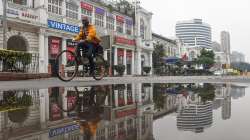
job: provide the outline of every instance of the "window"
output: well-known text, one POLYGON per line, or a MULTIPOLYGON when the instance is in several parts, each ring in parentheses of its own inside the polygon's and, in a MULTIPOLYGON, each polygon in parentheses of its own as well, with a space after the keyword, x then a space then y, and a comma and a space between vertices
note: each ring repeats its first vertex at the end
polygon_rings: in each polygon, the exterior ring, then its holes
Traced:
POLYGON ((48 12, 54 13, 55 14, 62 15, 62 0, 48 0, 48 12))
POLYGON ((87 10, 82 8, 81 10, 82 16, 83 17, 84 16, 88 17, 90 23, 92 23, 92 11, 87 10))
POLYGON ((122 33, 123 33, 123 22, 118 22, 117 20, 117 23, 116 28, 117 32, 122 33))
POLYGON ((144 38, 145 40, 145 25, 143 19, 140 19, 140 34, 143 40, 144 38))
POLYGON ((66 3, 66 17, 74 19, 78 19, 78 6, 70 3, 66 3))
POLYGON ((10 2, 17 4, 23 5, 27 5, 27 0, 7 0, 10 2))
POLYGON ((114 30, 114 18, 112 17, 107 16, 106 19, 106 25, 107 29, 112 30, 114 30))
POLYGON ((97 14, 96 12, 95 17, 95 25, 102 27, 104 27, 104 16, 100 14, 97 14))
POLYGON ((126 24, 126 34, 131 35, 132 33, 132 25, 126 24))

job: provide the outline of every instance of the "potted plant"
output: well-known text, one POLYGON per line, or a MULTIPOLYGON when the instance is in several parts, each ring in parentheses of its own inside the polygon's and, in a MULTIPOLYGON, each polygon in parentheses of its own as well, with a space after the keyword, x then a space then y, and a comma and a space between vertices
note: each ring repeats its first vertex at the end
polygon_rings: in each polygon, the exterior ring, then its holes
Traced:
POLYGON ((114 68, 119 75, 120 76, 122 76, 125 70, 125 65, 118 64, 120 65, 114 65, 114 68))
POLYGON ((144 72, 148 75, 150 73, 151 69, 152 68, 148 66, 144 66, 143 68, 143 72, 144 72))

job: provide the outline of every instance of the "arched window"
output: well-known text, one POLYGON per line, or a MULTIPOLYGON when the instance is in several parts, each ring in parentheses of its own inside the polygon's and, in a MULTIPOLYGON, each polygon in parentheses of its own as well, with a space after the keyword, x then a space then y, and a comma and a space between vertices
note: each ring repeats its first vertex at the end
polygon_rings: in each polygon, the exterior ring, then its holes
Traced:
POLYGON ((145 39, 145 24, 143 19, 140 19, 140 36, 143 38, 141 39, 145 39))
POLYGON ((21 36, 15 35, 17 36, 13 36, 8 39, 7 44, 7 48, 8 50, 23 51, 27 51, 27 45, 24 38, 21 36))

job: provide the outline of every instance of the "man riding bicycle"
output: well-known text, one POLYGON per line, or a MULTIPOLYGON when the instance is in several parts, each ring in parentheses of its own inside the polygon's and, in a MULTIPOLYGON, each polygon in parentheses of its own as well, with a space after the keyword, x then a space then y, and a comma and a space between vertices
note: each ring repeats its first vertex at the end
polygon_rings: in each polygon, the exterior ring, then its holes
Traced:
MULTIPOLYGON (((101 42, 101 39, 97 36, 96 31, 96 29, 94 25, 90 24, 88 19, 87 17, 83 17, 82 20, 82 26, 80 27, 80 31, 76 37, 74 37, 73 41, 81 41, 78 44, 78 49, 84 49, 85 46, 87 49, 88 50, 86 55, 89 60, 90 68, 90 75, 93 75, 94 69, 94 62, 93 58, 95 55, 97 47, 102 47, 98 44, 101 42)), ((77 50, 77 55, 80 56, 80 50, 77 50)))

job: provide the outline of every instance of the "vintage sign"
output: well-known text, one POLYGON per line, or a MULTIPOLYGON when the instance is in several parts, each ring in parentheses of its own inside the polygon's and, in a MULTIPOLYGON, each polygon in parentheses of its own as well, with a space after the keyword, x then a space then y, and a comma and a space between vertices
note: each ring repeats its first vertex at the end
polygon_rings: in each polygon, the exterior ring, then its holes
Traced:
POLYGON ((50 21, 49 19, 47 23, 49 28, 60 30, 73 33, 79 33, 80 29, 80 28, 79 26, 71 25, 55 21, 51 20, 50 21))
POLYGON ((123 37, 116 36, 115 39, 115 43, 118 44, 123 44, 127 45, 134 46, 136 45, 135 40, 129 39, 127 39, 123 37))
POLYGON ((81 2, 81 8, 82 8, 89 11, 93 11, 93 6, 87 3, 83 2, 81 2))
POLYGON ((49 130, 49 136, 50 138, 53 137, 67 133, 77 130, 81 129, 80 128, 80 126, 78 125, 73 124, 75 125, 70 125, 58 128, 56 128, 49 130))

